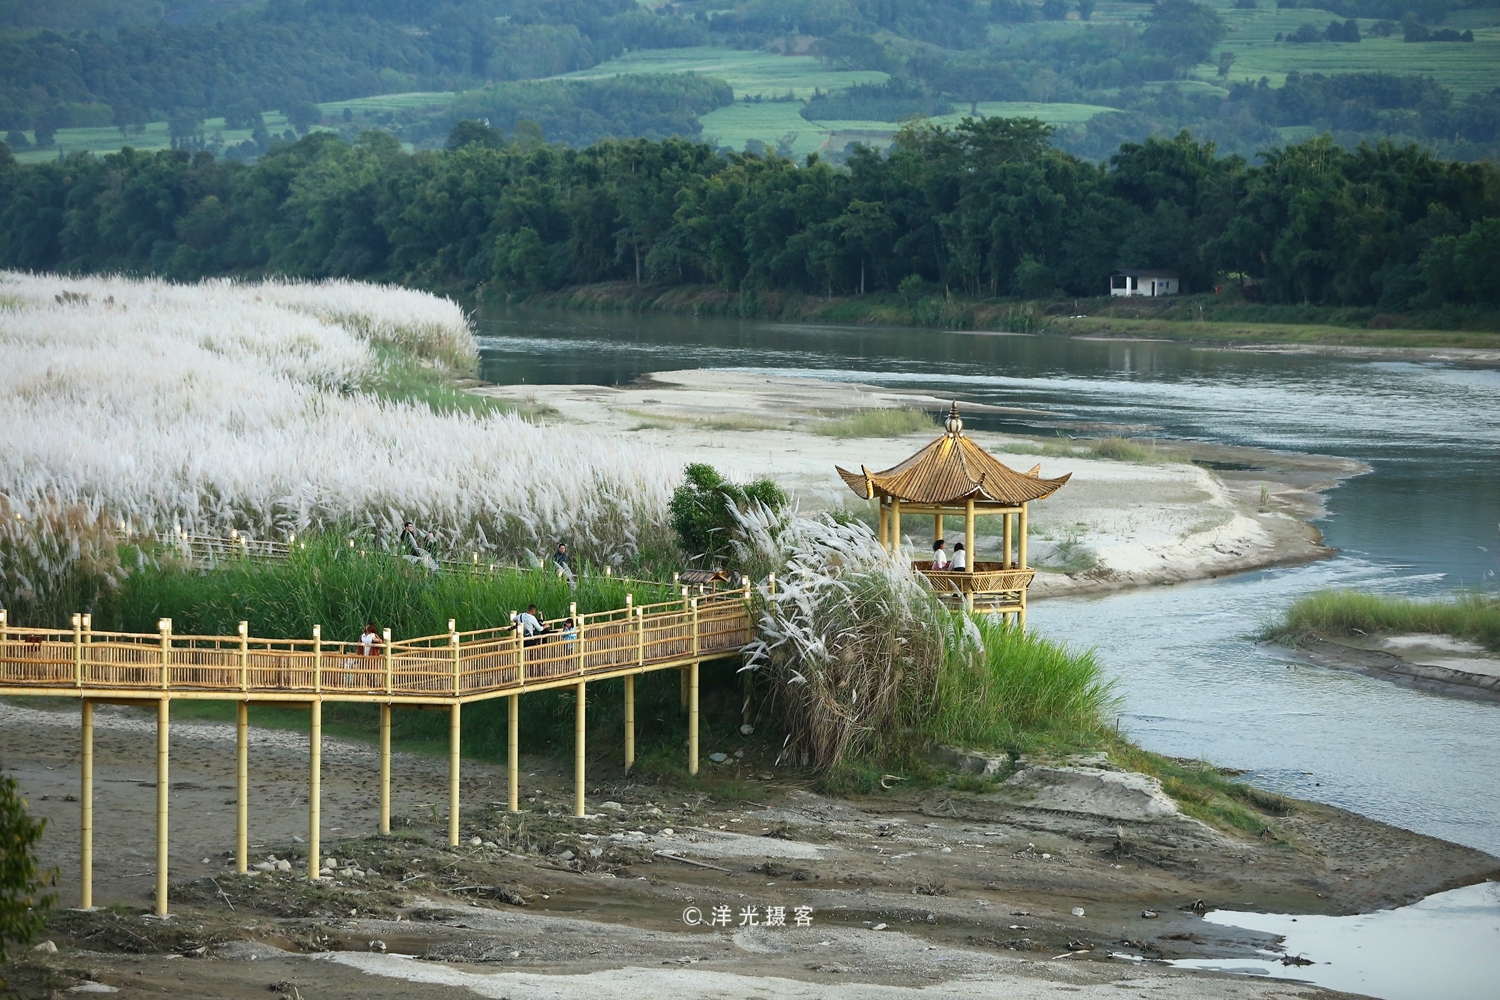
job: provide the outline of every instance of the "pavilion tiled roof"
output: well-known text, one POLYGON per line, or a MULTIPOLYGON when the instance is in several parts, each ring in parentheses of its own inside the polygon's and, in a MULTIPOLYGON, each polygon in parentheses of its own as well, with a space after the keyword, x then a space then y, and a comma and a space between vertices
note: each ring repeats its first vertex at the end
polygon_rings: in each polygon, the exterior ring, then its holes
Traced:
POLYGON ((855 493, 866 499, 887 496, 909 503, 941 505, 964 502, 970 498, 1008 505, 1017 505, 1047 497, 1069 481, 1071 473, 1055 479, 1039 478, 1040 465, 1023 474, 1009 468, 963 434, 954 402, 943 435, 898 465, 880 472, 872 472, 863 466, 858 474, 837 467, 839 474, 855 493))

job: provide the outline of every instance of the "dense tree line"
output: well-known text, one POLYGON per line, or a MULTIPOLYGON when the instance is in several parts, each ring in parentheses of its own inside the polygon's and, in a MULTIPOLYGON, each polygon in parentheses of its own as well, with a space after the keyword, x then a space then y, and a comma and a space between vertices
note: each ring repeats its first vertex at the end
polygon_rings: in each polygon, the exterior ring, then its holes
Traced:
POLYGON ((1497 301, 1500 173, 1488 164, 1446 163, 1415 147, 1377 146, 1347 152, 1326 137, 1273 151, 1257 167, 1186 135, 1123 145, 1107 164, 1088 163, 1049 145, 1049 127, 1032 120, 987 119, 948 129, 917 123, 906 126, 887 155, 859 148, 840 169, 813 157, 802 167, 778 156, 726 155, 681 139, 606 142, 578 150, 506 138, 478 122, 454 132, 454 149, 405 154, 393 136, 368 131, 351 144, 325 132, 274 148, 254 166, 176 151, 72 156, 65 161, 23 167, 0 153, 0 266, 40 270, 151 273, 184 280, 219 274, 339 275, 452 287, 488 284, 521 292, 605 280, 711 283, 734 289, 846 294, 928 288, 978 296, 1097 295, 1118 265, 1178 269, 1191 289, 1247 278, 1270 300, 1402 307, 1426 301, 1497 301))

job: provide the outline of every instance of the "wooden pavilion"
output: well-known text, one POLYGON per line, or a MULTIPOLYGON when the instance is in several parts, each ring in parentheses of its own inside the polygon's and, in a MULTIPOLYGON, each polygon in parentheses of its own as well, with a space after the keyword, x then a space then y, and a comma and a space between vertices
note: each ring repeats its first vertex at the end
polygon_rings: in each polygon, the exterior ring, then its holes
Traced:
POLYGON ((858 474, 837 467, 838 474, 861 497, 879 502, 879 534, 883 545, 891 552, 900 553, 902 514, 933 515, 933 541, 944 540, 944 517, 963 516, 966 561, 963 569, 933 570, 931 558, 912 562, 913 569, 921 573, 948 606, 1012 615, 1019 626, 1025 626, 1027 591, 1035 573, 1027 561, 1027 504, 1049 496, 1070 480, 1071 473, 1055 479, 1040 478, 1040 465, 1023 474, 1009 468, 965 436, 955 401, 944 424, 946 433, 901 463, 882 472, 872 472, 863 466, 858 474), (978 561, 975 551, 975 519, 985 514, 1003 517, 1001 558, 997 561, 978 561))

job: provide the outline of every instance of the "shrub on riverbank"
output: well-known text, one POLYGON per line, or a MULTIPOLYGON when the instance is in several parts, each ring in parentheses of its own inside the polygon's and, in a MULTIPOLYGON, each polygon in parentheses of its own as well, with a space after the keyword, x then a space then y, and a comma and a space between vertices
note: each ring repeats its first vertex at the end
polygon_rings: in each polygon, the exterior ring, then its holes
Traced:
POLYGON ((1500 651, 1500 597, 1475 593, 1461 594, 1451 600, 1425 601, 1397 598, 1346 590, 1320 592, 1298 600, 1288 609, 1282 621, 1268 627, 1261 637, 1292 645, 1312 639, 1374 634, 1428 633, 1451 636, 1476 642, 1492 650, 1500 651))

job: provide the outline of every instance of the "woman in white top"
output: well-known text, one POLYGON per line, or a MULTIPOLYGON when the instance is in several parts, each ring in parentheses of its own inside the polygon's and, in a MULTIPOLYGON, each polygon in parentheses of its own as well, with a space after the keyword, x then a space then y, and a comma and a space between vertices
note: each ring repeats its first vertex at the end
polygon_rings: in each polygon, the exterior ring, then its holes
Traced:
POLYGON ((376 654, 381 643, 381 638, 374 623, 366 623, 359 640, 362 655, 367 657, 376 654))
POLYGON ((954 545, 950 570, 957 572, 966 570, 966 553, 964 543, 959 542, 954 545))
POLYGON ((931 569, 935 571, 942 571, 947 569, 949 563, 947 553, 945 549, 945 541, 942 539, 936 539, 933 544, 933 556, 931 569))

